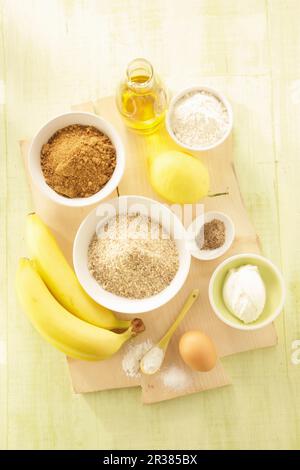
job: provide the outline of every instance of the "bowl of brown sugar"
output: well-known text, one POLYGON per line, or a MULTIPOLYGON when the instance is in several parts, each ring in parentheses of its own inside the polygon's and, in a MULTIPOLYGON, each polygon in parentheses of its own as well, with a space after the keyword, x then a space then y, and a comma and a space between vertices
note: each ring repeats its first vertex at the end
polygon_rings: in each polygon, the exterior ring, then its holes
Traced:
POLYGON ((47 122, 37 133, 33 139, 29 152, 29 169, 32 179, 43 193, 53 201, 60 204, 73 207, 80 207, 92 205, 104 199, 114 191, 119 183, 125 169, 125 155, 123 145, 118 133, 110 123, 95 114, 83 112, 71 112, 62 114, 47 122))

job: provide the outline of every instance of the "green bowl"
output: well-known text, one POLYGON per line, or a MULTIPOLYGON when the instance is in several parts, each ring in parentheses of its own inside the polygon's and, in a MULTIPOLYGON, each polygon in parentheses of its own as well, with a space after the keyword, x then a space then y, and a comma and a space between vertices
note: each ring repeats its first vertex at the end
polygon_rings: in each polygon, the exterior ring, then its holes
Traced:
POLYGON ((282 275, 278 269, 271 261, 260 255, 256 254, 247 253, 235 255, 223 261, 214 271, 210 280, 209 287, 209 297, 210 303, 216 315, 226 324, 234 328, 242 330, 254 330, 264 327, 274 321, 281 311, 282 311, 285 299, 285 287, 282 275), (255 265, 258 267, 266 288, 266 302, 264 310, 258 319, 250 324, 246 324, 233 315, 227 308, 223 300, 223 285, 227 274, 230 269, 239 267, 247 264, 255 265))

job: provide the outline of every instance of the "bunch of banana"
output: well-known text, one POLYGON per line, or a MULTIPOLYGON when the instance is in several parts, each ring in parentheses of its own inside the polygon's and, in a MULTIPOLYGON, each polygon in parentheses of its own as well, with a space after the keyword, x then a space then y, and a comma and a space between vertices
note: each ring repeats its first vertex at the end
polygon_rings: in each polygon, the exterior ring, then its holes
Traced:
POLYGON ((113 312, 99 305, 91 298, 88 295, 81 286, 73 270, 66 260, 53 235, 37 214, 33 213, 27 215, 26 226, 26 241, 29 252, 30 258, 35 261, 39 274, 51 292, 58 302, 73 314, 81 319, 99 327, 112 330, 117 329, 127 329, 130 325, 130 321, 121 320, 116 317, 113 312))
POLYGON ((104 359, 117 352, 124 343, 139 332, 144 330, 143 322, 139 319, 135 319, 131 322, 118 320, 113 312, 100 306, 91 299, 80 286, 75 274, 64 257, 51 233, 41 220, 36 214, 30 214, 27 219, 26 239, 31 249, 32 259, 21 258, 18 265, 16 281, 17 294, 22 307, 30 319, 33 325, 45 339, 58 349, 71 357, 90 361, 104 359), (123 333, 114 333, 112 329, 126 329, 123 333))

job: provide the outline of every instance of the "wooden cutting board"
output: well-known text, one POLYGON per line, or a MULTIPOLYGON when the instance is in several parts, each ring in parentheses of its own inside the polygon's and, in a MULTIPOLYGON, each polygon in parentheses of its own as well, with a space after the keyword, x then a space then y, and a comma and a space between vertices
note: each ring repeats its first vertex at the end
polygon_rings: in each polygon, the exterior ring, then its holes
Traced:
MULTIPOLYGON (((260 348, 272 346, 277 343, 277 335, 273 324, 260 330, 248 332, 236 330, 225 325, 213 313, 208 300, 208 283, 213 270, 224 258, 237 253, 248 252, 260 253, 260 248, 258 238, 245 210, 242 200, 232 160, 232 142, 230 137, 223 145, 212 151, 203 153, 199 156, 209 169, 211 181, 211 193, 228 193, 221 196, 204 199, 205 210, 220 210, 227 213, 234 220, 236 231, 236 238, 231 248, 224 257, 208 262, 192 259, 191 268, 187 281, 177 296, 166 305, 154 311, 142 315, 146 328, 145 332, 132 340, 132 343, 140 343, 150 338, 154 343, 163 335, 175 318, 189 292, 196 287, 200 289, 200 296, 175 334, 169 346, 164 364, 164 369, 174 364, 186 368, 178 355, 178 340, 182 332, 199 327, 212 338, 216 345, 220 357, 260 348)), ((191 376, 190 386, 184 390, 169 390, 163 385, 160 372, 153 377, 129 378, 122 371, 121 362, 128 346, 124 346, 122 350, 108 360, 96 362, 86 362, 68 358, 68 362, 74 391, 80 393, 135 386, 142 386, 142 399, 144 403, 152 403, 196 392, 224 386, 231 383, 219 361, 214 370, 207 373, 193 373, 185 369, 191 376)), ((87 103, 71 108, 75 110, 95 112, 111 122, 121 135, 126 151, 126 169, 117 191, 112 196, 131 194, 147 196, 162 201, 152 189, 147 178, 147 157, 165 150, 178 148, 169 137, 164 128, 150 137, 139 136, 126 129, 119 115, 112 96, 93 103, 87 103)), ((73 242, 77 228, 82 220, 95 206, 81 209, 67 208, 57 205, 41 194, 32 181, 30 182, 35 210, 54 232, 60 245, 70 262, 73 242)), ((21 149, 26 165, 29 145, 27 141, 21 141, 21 149)))

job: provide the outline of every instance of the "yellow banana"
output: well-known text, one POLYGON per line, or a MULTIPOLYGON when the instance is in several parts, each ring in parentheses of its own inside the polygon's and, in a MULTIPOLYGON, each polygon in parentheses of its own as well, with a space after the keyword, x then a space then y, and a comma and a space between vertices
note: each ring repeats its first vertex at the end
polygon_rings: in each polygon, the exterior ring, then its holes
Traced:
POLYGON ((81 319, 90 323, 96 326, 112 330, 115 329, 127 329, 131 323, 130 321, 118 319, 112 311, 98 304, 91 298, 88 295, 81 286, 76 276, 74 271, 68 263, 64 256, 51 232, 37 214, 33 213, 27 215, 26 226, 26 239, 30 254, 30 256, 36 263, 37 268, 40 275, 53 295, 59 302, 63 306, 69 311, 81 319))
POLYGON ((118 334, 108 330, 100 328, 81 320, 67 311, 64 307, 62 307, 52 295, 38 273, 35 267, 35 263, 26 258, 21 258, 17 270, 16 285, 18 297, 22 307, 30 319, 33 325, 45 339, 58 349, 71 357, 89 361, 105 359, 109 357, 118 351, 125 342, 144 328, 142 321, 138 319, 133 320, 131 327, 123 333, 118 334))

